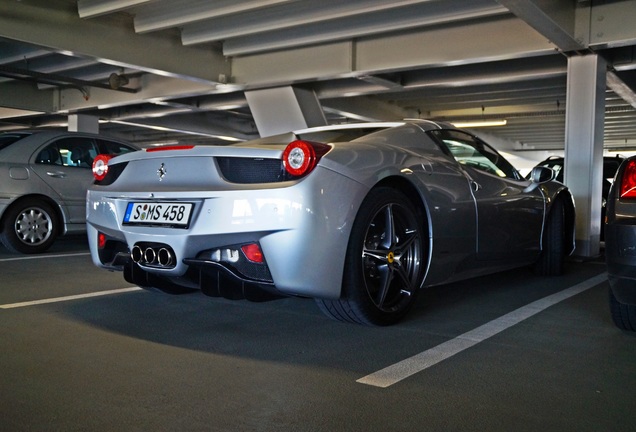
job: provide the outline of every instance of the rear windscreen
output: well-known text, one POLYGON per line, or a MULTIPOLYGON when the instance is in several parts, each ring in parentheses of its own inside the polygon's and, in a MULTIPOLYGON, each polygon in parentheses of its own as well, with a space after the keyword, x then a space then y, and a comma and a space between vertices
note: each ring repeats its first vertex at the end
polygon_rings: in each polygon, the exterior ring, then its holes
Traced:
POLYGON ((352 141, 356 139, 384 129, 381 127, 379 128, 360 128, 340 129, 316 131, 297 134, 298 139, 327 143, 344 142, 352 141))
POLYGON ((1 134, 0 137, 0 150, 1 150, 29 135, 30 134, 12 134, 9 133, 5 134, 1 134))

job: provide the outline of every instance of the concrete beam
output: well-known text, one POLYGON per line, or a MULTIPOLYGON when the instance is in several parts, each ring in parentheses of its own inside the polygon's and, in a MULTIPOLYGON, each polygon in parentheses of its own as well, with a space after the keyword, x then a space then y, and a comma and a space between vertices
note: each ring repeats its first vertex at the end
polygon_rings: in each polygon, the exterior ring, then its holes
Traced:
POLYGON ((326 112, 361 121, 398 121, 410 117, 419 117, 417 111, 413 110, 404 109, 396 105, 381 101, 371 97, 351 97, 347 98, 328 99, 322 100, 323 108, 326 112))
POLYGON ((554 54, 555 46, 518 18, 506 16, 485 21, 469 21, 460 26, 438 27, 367 38, 352 42, 343 42, 233 58, 232 72, 235 83, 249 83, 253 86, 280 85, 295 81, 335 78, 381 73, 416 67, 483 63, 487 61, 554 54), (492 35, 503 35, 494 44, 492 35))
POLYGON ((289 86, 244 92, 259 132, 262 137, 273 135, 303 128, 326 125, 327 122, 319 102, 314 92, 294 87, 289 86))
POLYGON ((557 46, 559 50, 567 52, 585 49, 586 45, 576 37, 576 22, 577 3, 571 0, 497 0, 497 2, 508 8, 511 12, 521 19, 557 46))
POLYGON ((135 33, 131 22, 109 17, 102 19, 84 20, 79 17, 76 9, 70 4, 68 8, 40 6, 37 2, 0 2, 0 36, 10 39, 37 45, 62 53, 69 53, 76 56, 91 58, 97 61, 122 67, 128 67, 165 76, 201 81, 209 84, 220 82, 220 75, 229 76, 231 71, 231 64, 223 55, 209 48, 191 47, 183 47, 178 36, 162 34, 139 35, 135 33))

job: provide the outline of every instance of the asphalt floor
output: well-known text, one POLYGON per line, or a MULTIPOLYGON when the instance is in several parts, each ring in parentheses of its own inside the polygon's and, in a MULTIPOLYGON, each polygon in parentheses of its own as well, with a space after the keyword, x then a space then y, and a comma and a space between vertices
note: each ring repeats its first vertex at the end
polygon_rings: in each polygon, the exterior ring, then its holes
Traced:
POLYGON ((210 298, 199 294, 172 296, 139 290, 124 281, 121 274, 97 269, 91 262, 84 236, 62 238, 48 253, 36 256, 14 255, 0 248, 0 430, 13 431, 562 431, 633 431, 636 423, 636 335, 618 330, 610 320, 604 261, 567 261, 564 276, 544 278, 525 268, 432 288, 421 292, 413 311, 398 325, 382 328, 339 323, 323 316, 312 300, 291 298, 261 303, 210 298))

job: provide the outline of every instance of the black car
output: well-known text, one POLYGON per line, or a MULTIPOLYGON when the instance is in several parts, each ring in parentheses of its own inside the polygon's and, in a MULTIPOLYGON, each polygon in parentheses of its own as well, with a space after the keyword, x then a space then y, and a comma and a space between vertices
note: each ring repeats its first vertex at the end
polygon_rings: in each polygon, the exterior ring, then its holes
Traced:
MULTIPOLYGON (((609 192, 612 182, 619 167, 625 158, 619 155, 614 156, 603 156, 603 176, 602 195, 601 218, 602 222, 605 220, 606 204, 609 192)), ((536 165, 551 168, 555 173, 555 179, 563 184, 564 178, 564 157, 552 156, 536 165)), ((604 229, 604 224, 601 223, 601 230, 600 237, 603 241, 605 236, 604 229)))
POLYGON ((636 157, 630 157, 621 164, 609 193, 607 204, 605 234, 605 252, 610 286, 609 299, 611 313, 614 323, 623 330, 636 331, 636 157))

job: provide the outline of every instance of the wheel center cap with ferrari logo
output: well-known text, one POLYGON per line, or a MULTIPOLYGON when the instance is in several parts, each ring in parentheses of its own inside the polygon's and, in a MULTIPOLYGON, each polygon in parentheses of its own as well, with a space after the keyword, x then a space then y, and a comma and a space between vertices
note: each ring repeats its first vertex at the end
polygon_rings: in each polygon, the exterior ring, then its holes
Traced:
POLYGON ((387 255, 387 260, 389 264, 392 264, 394 262, 395 258, 394 252, 390 251, 387 255))

